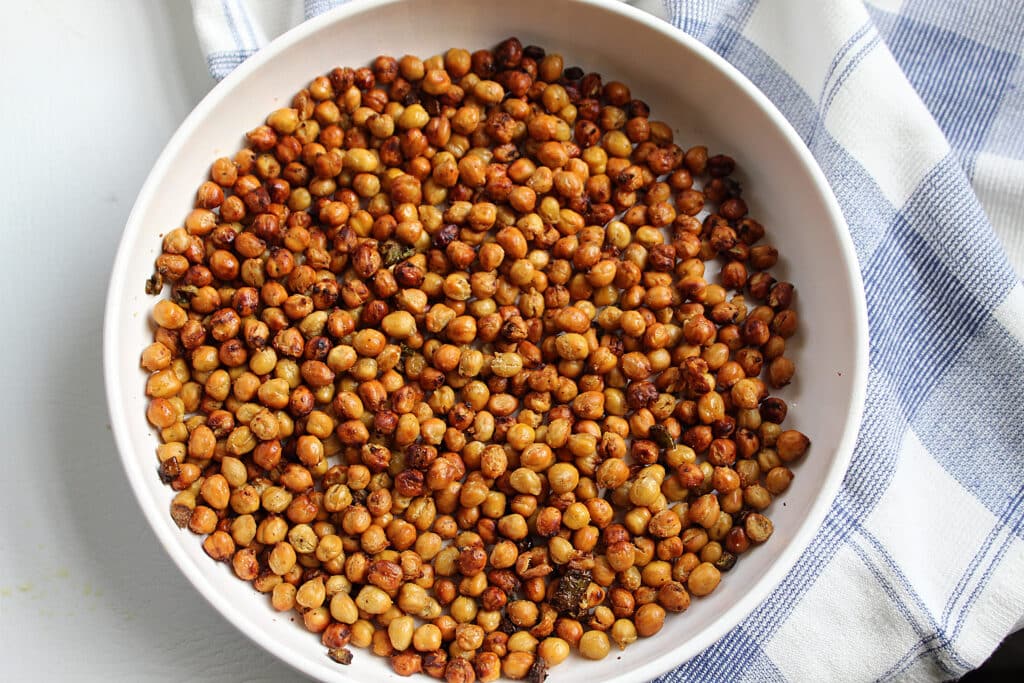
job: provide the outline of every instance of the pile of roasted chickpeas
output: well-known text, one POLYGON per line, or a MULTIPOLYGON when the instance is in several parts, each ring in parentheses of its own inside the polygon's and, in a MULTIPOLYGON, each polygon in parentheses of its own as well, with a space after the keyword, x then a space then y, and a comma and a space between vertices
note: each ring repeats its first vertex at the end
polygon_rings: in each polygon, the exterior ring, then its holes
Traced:
POLYGON ((659 632, 667 615, 712 592, 741 555, 770 537, 774 526, 762 512, 793 480, 789 464, 803 456, 810 442, 800 431, 782 428, 788 404, 768 391, 789 384, 795 370, 786 345, 798 326, 793 286, 770 275, 779 257, 743 200, 733 158, 675 144, 671 127, 654 119, 626 85, 564 64, 561 56, 510 38, 491 50, 452 49, 430 59, 378 57, 369 68, 337 68, 313 81, 252 131, 236 157, 216 159, 183 226, 166 233, 148 292, 171 291, 154 306, 155 341, 143 351, 149 421, 160 431, 159 474, 176 491, 170 513, 178 525, 204 537, 204 551, 269 598, 274 610, 297 613, 338 662, 350 661, 348 646, 371 649, 403 676, 421 672, 452 683, 543 677, 574 650, 592 660, 659 632))

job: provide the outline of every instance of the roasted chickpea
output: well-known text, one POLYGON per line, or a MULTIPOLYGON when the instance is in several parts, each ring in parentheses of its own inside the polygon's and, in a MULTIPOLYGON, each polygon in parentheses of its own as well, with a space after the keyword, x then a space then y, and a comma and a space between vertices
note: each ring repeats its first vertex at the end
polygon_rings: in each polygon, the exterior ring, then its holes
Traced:
POLYGON ((792 426, 791 405, 770 393, 794 381, 800 345, 789 341, 802 328, 795 285, 776 279, 781 258, 734 175, 737 161, 698 144, 683 147, 627 85, 565 64, 561 56, 510 37, 488 50, 451 49, 426 59, 381 55, 362 68, 339 67, 317 77, 246 134, 241 152, 215 160, 180 225, 164 235, 147 291, 171 290, 152 305, 153 341, 140 355, 147 376, 145 419, 158 430, 158 474, 175 489, 171 518, 203 537, 202 548, 270 598, 274 610, 295 612, 339 662, 349 643, 387 657, 398 675, 425 672, 448 683, 533 678, 565 660, 573 647, 592 660, 662 630, 667 612, 684 612, 693 596, 707 596, 751 546, 769 541, 774 529, 765 511, 792 483, 790 464, 806 456, 812 439, 792 426), (587 608, 578 621, 556 603, 587 608))

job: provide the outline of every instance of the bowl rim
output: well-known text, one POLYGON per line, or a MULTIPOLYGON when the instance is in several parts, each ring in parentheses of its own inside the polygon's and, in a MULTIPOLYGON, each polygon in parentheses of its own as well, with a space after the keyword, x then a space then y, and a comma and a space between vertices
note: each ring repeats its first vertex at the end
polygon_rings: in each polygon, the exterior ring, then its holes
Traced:
MULTIPOLYGON (((679 647, 671 648, 639 666, 614 674, 610 681, 647 681, 691 659, 728 633, 775 590, 817 533, 837 494, 852 456, 863 414, 868 372, 868 323, 863 285, 849 229, 825 175, 794 128, 763 92, 730 63, 701 42, 650 13, 616 0, 561 0, 566 2, 595 7, 638 23, 673 40, 703 59, 740 89, 784 138, 813 182, 813 189, 822 199, 841 248, 843 263, 836 264, 852 293, 854 328, 854 363, 851 370, 852 399, 822 487, 790 543, 744 595, 719 615, 713 623, 679 647)), ((255 53, 210 90, 183 121, 163 149, 144 182, 126 222, 114 261, 106 298, 103 331, 103 367, 108 410, 115 443, 134 496, 160 544, 181 572, 206 600, 239 631, 270 654, 308 676, 318 677, 323 669, 293 651, 277 648, 270 634, 242 612, 207 579, 194 571, 193 560, 175 551, 175 540, 163 509, 152 502, 144 483, 144 472, 122 417, 127 413, 118 370, 119 333, 128 254, 128 237, 142 229, 141 218, 158 190, 160 181, 192 132, 218 103, 278 54, 328 26, 380 7, 404 3, 411 0, 353 0, 297 25, 255 53)), ((353 673, 338 669, 336 677, 345 680, 357 680, 353 673)))

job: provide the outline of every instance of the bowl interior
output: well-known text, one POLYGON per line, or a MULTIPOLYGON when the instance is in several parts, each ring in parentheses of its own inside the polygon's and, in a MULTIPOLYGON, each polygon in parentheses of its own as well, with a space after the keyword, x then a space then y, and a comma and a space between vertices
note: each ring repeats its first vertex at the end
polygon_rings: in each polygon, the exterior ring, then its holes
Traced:
POLYGON ((711 597, 696 601, 684 615, 671 615, 661 632, 599 662, 574 661, 551 670, 551 681, 646 680, 708 647, 767 596, 795 560, 822 519, 848 461, 859 419, 866 365, 866 327, 859 281, 842 219, 822 177, 798 139, 758 91, 705 48, 661 22, 622 4, 520 0, 514 3, 449 0, 419 3, 396 0, 383 3, 356 2, 301 26, 243 65, 199 105, 168 145, 144 187, 125 231, 111 279, 105 334, 106 379, 113 427, 128 476, 146 515, 168 552, 203 595, 248 636, 301 670, 320 679, 353 680, 394 676, 385 660, 357 650, 352 666, 341 667, 328 660, 318 638, 270 608, 268 600, 234 577, 227 565, 213 563, 203 552, 198 538, 174 526, 167 511, 172 492, 156 476, 156 437, 145 421, 144 375, 138 367, 139 352, 153 338, 147 316, 155 300, 143 292, 164 233, 180 225, 213 159, 237 152, 244 132, 261 123, 268 112, 287 103, 312 77, 339 65, 363 65, 379 54, 429 56, 450 47, 488 48, 511 34, 564 55, 567 63, 628 83, 634 96, 649 102, 653 118, 669 122, 683 148, 696 144, 736 157, 751 214, 762 221, 782 256, 777 272, 796 283, 801 321, 799 341, 790 347, 799 369, 795 382, 779 394, 792 406, 786 423, 807 432, 814 444, 783 501, 768 510, 776 529, 771 542, 746 554, 711 597))

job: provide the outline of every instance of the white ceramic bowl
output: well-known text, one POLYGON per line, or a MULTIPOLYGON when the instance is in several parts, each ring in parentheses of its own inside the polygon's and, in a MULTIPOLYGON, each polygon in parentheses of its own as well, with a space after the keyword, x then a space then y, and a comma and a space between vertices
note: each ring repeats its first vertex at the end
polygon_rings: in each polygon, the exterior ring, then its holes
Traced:
POLYGON ((653 117, 673 124, 680 145, 702 144, 738 158, 747 201, 782 254, 779 272, 797 284, 802 325, 793 351, 798 365, 797 381, 782 393, 791 406, 788 422, 809 434, 814 443, 787 494, 768 511, 776 526, 770 542, 746 554, 709 598, 696 600, 684 615, 671 615, 661 632, 597 663, 574 658, 550 672, 554 683, 647 680, 699 653, 735 625, 769 594, 793 564, 822 521, 847 466, 859 424, 867 370, 867 326, 861 283, 846 226, 826 181, 800 139, 767 98, 730 65, 695 40, 640 11, 616 2, 529 0, 502 2, 447 0, 354 2, 295 28, 250 59, 209 93, 181 126, 157 162, 135 204, 118 250, 109 288, 104 334, 105 378, 111 421, 126 473, 151 526, 173 560, 206 599, 252 640, 303 672, 320 679, 361 681, 396 678, 385 660, 357 650, 352 665, 341 667, 327 658, 318 638, 270 608, 268 599, 234 577, 229 567, 209 560, 195 535, 176 527, 167 514, 172 491, 158 480, 154 451, 158 439, 145 420, 144 374, 139 367, 139 353, 152 339, 148 316, 155 299, 143 293, 164 233, 180 225, 213 159, 236 152, 246 131, 259 124, 268 112, 284 104, 314 76, 339 65, 363 65, 379 54, 433 55, 451 46, 490 47, 511 34, 565 55, 567 65, 576 64, 630 84, 633 94, 649 102, 653 117))

